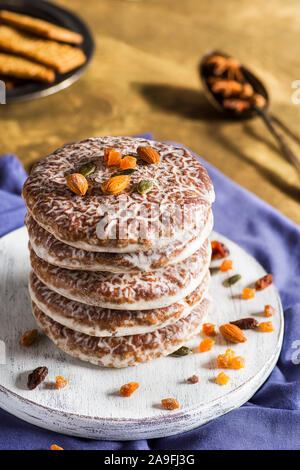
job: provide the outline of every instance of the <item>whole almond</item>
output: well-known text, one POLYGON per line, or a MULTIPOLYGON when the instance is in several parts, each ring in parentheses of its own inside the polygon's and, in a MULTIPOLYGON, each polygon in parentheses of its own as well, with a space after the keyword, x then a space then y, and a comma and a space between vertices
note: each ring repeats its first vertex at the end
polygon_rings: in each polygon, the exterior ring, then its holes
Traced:
POLYGON ((82 174, 78 173, 74 173, 67 176, 67 184, 70 190, 74 193, 80 195, 85 195, 88 189, 88 183, 86 179, 82 174))
POLYGON ((160 161, 160 156, 156 150, 151 147, 147 146, 139 146, 137 149, 137 153, 141 159, 150 164, 158 164, 160 161))
POLYGON ((238 326, 231 324, 226 324, 219 327, 220 332, 224 338, 234 343, 239 343, 247 341, 247 339, 242 331, 238 326))
POLYGON ((112 195, 115 194, 119 193, 125 189, 125 188, 128 184, 130 180, 130 176, 126 175, 120 175, 110 178, 109 180, 102 184, 101 189, 104 194, 112 195))

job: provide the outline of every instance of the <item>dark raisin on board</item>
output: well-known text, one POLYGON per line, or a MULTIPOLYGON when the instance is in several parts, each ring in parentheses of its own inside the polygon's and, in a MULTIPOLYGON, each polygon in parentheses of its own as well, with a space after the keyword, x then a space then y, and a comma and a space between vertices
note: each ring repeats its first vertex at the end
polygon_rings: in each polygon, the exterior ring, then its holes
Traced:
POLYGON ((200 378, 196 375, 194 375, 190 377, 187 380, 188 383, 194 384, 198 383, 199 379, 200 378))
POLYGON ((222 243, 216 240, 215 240, 211 242, 212 252, 212 260, 225 258, 226 257, 228 256, 230 252, 228 248, 222 243))
POLYGON ((252 329, 258 326, 258 322, 255 318, 250 317, 246 318, 245 318, 235 321, 229 323, 239 327, 240 329, 244 330, 248 329, 252 329))
POLYGON ((44 366, 35 369, 28 377, 27 386, 29 390, 33 390, 43 382, 48 374, 48 368, 44 366))
POLYGON ((256 281, 255 286, 256 290, 262 290, 270 286, 273 282, 273 278, 272 274, 269 273, 267 274, 258 280, 256 281))

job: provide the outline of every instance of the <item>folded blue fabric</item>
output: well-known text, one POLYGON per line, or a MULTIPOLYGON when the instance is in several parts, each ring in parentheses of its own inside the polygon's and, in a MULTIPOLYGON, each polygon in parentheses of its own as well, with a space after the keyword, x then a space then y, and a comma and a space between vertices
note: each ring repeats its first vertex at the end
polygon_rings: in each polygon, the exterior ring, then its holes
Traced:
MULTIPOLYGON (((285 314, 285 334, 283 348, 277 365, 269 378, 251 400, 243 406, 205 425, 187 433, 166 438, 138 441, 116 442, 94 441, 70 437, 43 430, 24 422, 0 409, 0 449, 48 449, 53 442, 67 449, 90 449, 123 450, 143 449, 158 450, 239 449, 300 449, 299 433, 300 425, 300 251, 300 229, 288 219, 264 202, 229 179, 208 163, 203 161, 214 184, 216 192, 216 201, 214 205, 215 229, 227 236, 243 247, 259 261, 267 271, 273 273, 276 285, 280 292, 285 314)), ((20 196, 20 191, 26 175, 20 162, 12 154, 0 158, 0 236, 22 225, 24 220, 25 208, 20 196)), ((151 134, 144 137, 151 138, 151 134)))
POLYGON ((26 209, 23 201, 20 196, 23 184, 27 176, 23 167, 19 160, 14 155, 8 154, 0 158, 0 236, 1 236, 23 225, 26 209))

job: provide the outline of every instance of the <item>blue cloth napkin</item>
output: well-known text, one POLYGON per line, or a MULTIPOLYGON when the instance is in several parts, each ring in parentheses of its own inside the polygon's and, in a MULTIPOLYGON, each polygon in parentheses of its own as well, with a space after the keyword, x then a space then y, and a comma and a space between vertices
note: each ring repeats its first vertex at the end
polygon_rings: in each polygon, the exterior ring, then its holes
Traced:
MULTIPOLYGON (((203 161, 214 184, 216 192, 216 201, 214 205, 215 229, 227 236, 243 247, 259 261, 267 271, 273 273, 276 285, 280 292, 285 314, 285 332, 283 348, 278 362, 270 377, 250 401, 240 408, 203 426, 184 434, 159 439, 119 442, 94 441, 66 436, 43 430, 24 422, 0 409, 0 449, 48 449, 53 442, 67 449, 135 450, 133 449, 168 450, 228 449, 300 449, 299 433, 300 429, 300 228, 267 204, 226 177, 211 165, 203 161)), ((25 209, 19 193, 25 178, 25 172, 20 162, 12 154, 0 158, 0 236, 23 224, 25 209)), ((152 135, 145 135, 147 139, 152 135)))

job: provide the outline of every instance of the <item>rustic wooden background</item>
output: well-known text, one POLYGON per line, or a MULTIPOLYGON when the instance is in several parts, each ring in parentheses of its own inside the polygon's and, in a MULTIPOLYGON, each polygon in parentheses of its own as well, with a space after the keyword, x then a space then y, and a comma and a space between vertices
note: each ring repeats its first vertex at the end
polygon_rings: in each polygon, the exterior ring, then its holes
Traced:
MULTIPOLYGON (((273 0, 269 2, 242 0, 130 0, 55 0, 58 4, 74 10, 90 25, 96 40, 96 53, 89 68, 79 82, 56 95, 32 102, 0 106, 0 153, 15 152, 27 168, 35 161, 66 142, 91 136, 112 135, 129 135, 152 130, 156 139, 179 141, 191 148, 232 178, 267 201, 299 224, 300 181, 294 168, 282 158, 271 136, 258 118, 244 123, 225 121, 207 103, 203 95, 197 71, 198 60, 209 48, 219 48, 235 56, 252 68, 267 84, 271 98, 271 109, 296 130, 299 126, 300 106, 292 103, 292 81, 299 79, 299 57, 300 4, 298 0, 273 0)), ((300 147, 294 146, 294 150, 300 155, 300 147)))

